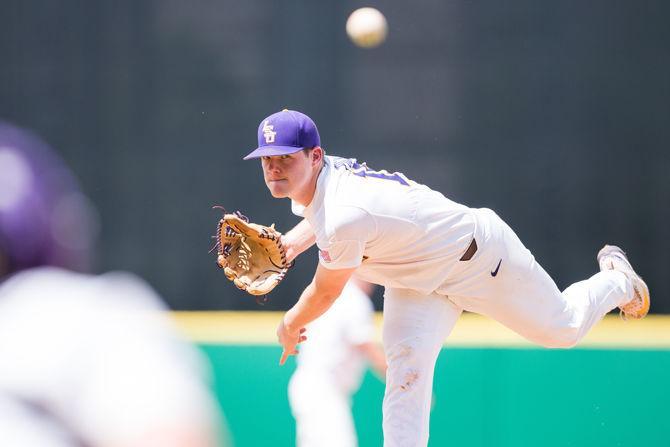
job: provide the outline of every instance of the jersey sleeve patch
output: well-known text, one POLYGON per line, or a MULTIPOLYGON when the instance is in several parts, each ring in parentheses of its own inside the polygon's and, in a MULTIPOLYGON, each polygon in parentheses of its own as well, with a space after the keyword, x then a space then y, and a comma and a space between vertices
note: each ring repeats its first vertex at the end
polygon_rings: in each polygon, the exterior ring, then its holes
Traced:
POLYGON ((341 269, 358 267, 361 263, 363 257, 364 245, 361 241, 355 240, 345 240, 333 242, 323 247, 319 247, 319 260, 320 264, 329 269, 341 269))

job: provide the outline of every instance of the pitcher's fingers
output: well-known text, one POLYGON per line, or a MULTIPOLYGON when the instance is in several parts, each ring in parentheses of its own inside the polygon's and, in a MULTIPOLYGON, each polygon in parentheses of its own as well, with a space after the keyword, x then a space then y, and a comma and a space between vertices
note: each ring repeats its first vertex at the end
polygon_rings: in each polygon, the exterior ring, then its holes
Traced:
POLYGON ((288 353, 286 350, 283 350, 282 355, 280 359, 279 364, 280 366, 284 365, 285 362, 288 357, 289 354, 288 353))
POLYGON ((301 336, 299 340, 299 343, 304 341, 307 340, 307 336, 301 336))
POLYGON ((301 328, 299 332, 301 334, 303 334, 306 330, 306 328, 301 328))

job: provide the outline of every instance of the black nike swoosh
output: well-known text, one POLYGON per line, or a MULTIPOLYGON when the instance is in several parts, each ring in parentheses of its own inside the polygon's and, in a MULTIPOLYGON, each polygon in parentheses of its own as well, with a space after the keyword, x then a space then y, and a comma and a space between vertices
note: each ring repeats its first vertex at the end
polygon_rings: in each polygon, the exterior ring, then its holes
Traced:
POLYGON ((495 277, 498 273, 502 260, 501 258, 495 270, 491 271, 491 276, 495 277))

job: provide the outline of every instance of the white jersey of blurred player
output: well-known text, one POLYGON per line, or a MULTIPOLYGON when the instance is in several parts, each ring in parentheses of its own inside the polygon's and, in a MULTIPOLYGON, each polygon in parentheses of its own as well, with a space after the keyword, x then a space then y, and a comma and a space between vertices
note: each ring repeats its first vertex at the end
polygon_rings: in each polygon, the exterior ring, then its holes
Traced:
POLYGON ((90 276, 45 266, 17 273, 0 285, 0 438, 4 446, 103 446, 107 447, 172 446, 215 446, 217 411, 206 385, 204 364, 196 351, 181 340, 163 312, 165 308, 151 288, 137 277, 127 273, 111 273, 99 276, 90 276))
POLYGON ((289 400, 296 423, 296 446, 301 447, 355 447, 358 443, 351 408, 351 397, 359 389, 367 363, 383 378, 386 367, 383 351, 373 340, 374 328, 373 316, 374 310, 369 295, 373 286, 368 283, 351 280, 333 306, 324 315, 307 326, 311 337, 301 345, 300 355, 296 357, 297 367, 289 383, 289 400))

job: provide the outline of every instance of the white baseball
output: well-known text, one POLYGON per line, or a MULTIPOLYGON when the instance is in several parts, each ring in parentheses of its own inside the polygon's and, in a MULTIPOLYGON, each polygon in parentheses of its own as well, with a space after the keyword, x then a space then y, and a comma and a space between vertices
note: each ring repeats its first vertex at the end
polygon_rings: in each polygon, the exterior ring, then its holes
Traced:
POLYGON ((379 45, 385 40, 387 33, 387 22, 385 17, 379 10, 369 7, 363 7, 352 12, 349 17, 346 23, 346 31, 351 40, 359 47, 368 48, 372 48, 379 45))

